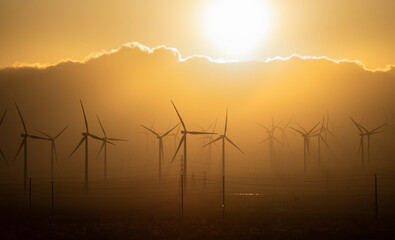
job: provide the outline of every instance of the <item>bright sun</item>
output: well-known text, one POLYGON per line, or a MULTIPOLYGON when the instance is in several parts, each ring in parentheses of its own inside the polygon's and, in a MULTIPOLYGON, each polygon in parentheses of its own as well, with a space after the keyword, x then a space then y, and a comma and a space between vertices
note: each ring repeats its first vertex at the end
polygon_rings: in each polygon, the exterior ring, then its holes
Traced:
POLYGON ((261 0, 211 0, 206 9, 205 8, 204 23, 204 28, 208 35, 218 47, 229 56, 238 57, 246 56, 262 42, 267 34, 271 24, 271 13, 261 0))

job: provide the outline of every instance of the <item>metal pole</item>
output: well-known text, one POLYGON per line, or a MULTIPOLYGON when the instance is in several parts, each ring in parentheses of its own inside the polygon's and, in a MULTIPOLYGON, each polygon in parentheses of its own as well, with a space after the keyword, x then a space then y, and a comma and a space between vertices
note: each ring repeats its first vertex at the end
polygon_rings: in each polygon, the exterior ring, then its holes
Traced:
POLYGON ((29 178, 29 219, 31 215, 31 210, 32 204, 31 200, 32 188, 32 180, 33 179, 29 178))
POLYGON ((377 174, 374 175, 375 185, 375 216, 377 219, 378 215, 378 198, 377 183, 377 174))
POLYGON ((88 135, 85 140, 85 189, 87 192, 88 188, 88 135))
POLYGON ((181 173, 180 184, 181 182, 181 217, 185 216, 184 215, 184 184, 183 173, 181 173))
POLYGON ((51 219, 53 219, 54 211, 54 183, 55 182, 51 181, 51 219))
POLYGON ((223 179, 222 200, 222 204, 223 214, 222 219, 224 222, 225 216, 225 138, 222 139, 223 143, 223 150, 222 148, 223 152, 222 154, 223 156, 223 163, 222 161, 223 167, 222 171, 223 179))

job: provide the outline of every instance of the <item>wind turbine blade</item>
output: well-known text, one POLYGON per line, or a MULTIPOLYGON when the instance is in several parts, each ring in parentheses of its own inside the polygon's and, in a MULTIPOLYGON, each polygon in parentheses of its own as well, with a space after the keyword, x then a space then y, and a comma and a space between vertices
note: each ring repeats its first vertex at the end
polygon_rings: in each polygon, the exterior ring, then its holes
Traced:
POLYGON ((16 107, 22 123, 25 133, 27 134, 27 129, 21 113, 19 107, 18 108, 17 104, 15 104, 16 107))
POLYGON ((163 135, 161 136, 163 137, 167 135, 178 126, 180 125, 178 124, 176 125, 168 131, 163 135))
POLYGON ((89 132, 88 128, 88 124, 87 120, 86 115, 82 101, 81 99, 80 102, 82 109, 85 123, 86 131, 89 132))
POLYGON ((225 135, 225 139, 230 143, 242 153, 245 154, 240 148, 227 137, 225 135))
POLYGON ((107 136, 103 126, 98 115, 96 115, 101 128, 103 133, 105 137, 107 136))
POLYGON ((371 135, 384 132, 385 131, 378 131, 374 132, 369 132, 369 135, 371 135))
POLYGON ((125 139, 112 138, 107 138, 108 140, 113 141, 129 141, 125 139))
POLYGON ((217 121, 218 119, 216 118, 213 129, 213 131, 214 133, 216 129, 217 121))
POLYGON ((26 142, 26 138, 23 138, 22 142, 21 143, 15 156, 13 160, 14 162, 20 152, 23 146, 26 142))
POLYGON ((53 138, 51 136, 37 129, 36 130, 36 131, 44 135, 50 139, 53 138))
POLYGON ((320 135, 319 137, 321 138, 321 139, 332 153, 332 150, 326 140, 320 135))
POLYGON ((228 115, 228 110, 226 107, 226 115, 225 124, 224 135, 226 135, 227 129, 228 115))
POLYGON ((371 132, 375 132, 385 126, 386 124, 385 123, 376 128, 370 131, 371 132))
POLYGON ((5 109, 5 110, 2 117, 0 121, 0 126, 1 126, 5 118, 7 111, 7 109, 5 109))
POLYGON ((202 146, 204 147, 208 145, 212 144, 219 140, 223 138, 223 136, 221 136, 212 141, 202 146))
POLYGON ((282 122, 283 121, 279 121, 274 127, 272 130, 274 130, 279 127, 279 126, 282 122))
POLYGON ((292 121, 293 117, 291 116, 289 120, 285 126, 283 127, 284 129, 287 128, 292 121))
POLYGON ((155 135, 159 137, 160 135, 154 131, 149 128, 145 126, 140 124, 140 126, 146 129, 155 135))
POLYGON ((259 123, 257 123, 257 124, 268 131, 269 131, 269 129, 263 125, 259 123))
POLYGON ((268 137, 261 142, 262 143, 264 143, 269 140, 269 137, 268 137))
POLYGON ((360 127, 363 127, 359 124, 350 116, 350 118, 352 121, 356 126, 360 132, 361 133, 363 133, 362 128, 360 127))
POLYGON ((281 145, 283 146, 283 145, 277 138, 273 137, 273 139, 281 145))
POLYGON ((319 122, 307 133, 309 134, 313 132, 316 127, 321 123, 319 122))
POLYGON ((184 135, 183 135, 180 141, 175 153, 171 162, 172 164, 174 160, 175 159, 180 148, 182 144, 185 140, 186 136, 184 135))
POLYGON ((100 154, 104 148, 105 144, 104 140, 103 142, 96 157, 96 159, 98 159, 100 155, 100 154))
POLYGON ((50 140, 46 138, 33 135, 26 135, 29 137, 33 139, 47 140, 50 140))
POLYGON ((110 141, 106 140, 104 141, 102 141, 108 143, 114 146, 116 145, 116 144, 110 141))
POLYGON ((182 119, 174 103, 173 102, 172 100, 171 102, 176 112, 183 127, 186 132, 186 128, 185 124, 182 119))
POLYGON ((188 131, 187 133, 192 135, 207 134, 218 134, 216 133, 206 132, 192 131, 188 131))
POLYGON ((4 160, 7 166, 9 166, 8 162, 4 154, 1 149, 0 147, 0 154, 4 160))
POLYGON ((321 129, 320 127, 319 131, 320 136, 321 134, 324 129, 325 120, 325 116, 324 115, 323 120, 321 125, 321 129))
POLYGON ((86 139, 86 137, 83 137, 76 147, 73 151, 69 156, 69 159, 76 151, 86 139))
POLYGON ((68 124, 65 128, 62 128, 64 129, 60 131, 62 132, 60 132, 56 135, 54 139, 58 138, 69 126, 68 124))
POLYGON ((89 136, 97 140, 103 141, 103 138, 101 138, 95 135, 88 133, 88 137, 89 136))
POLYGON ((296 121, 295 124, 296 124, 306 133, 308 132, 298 123, 296 121))
POLYGON ((292 127, 288 127, 295 131, 303 135, 306 134, 301 131, 292 127))

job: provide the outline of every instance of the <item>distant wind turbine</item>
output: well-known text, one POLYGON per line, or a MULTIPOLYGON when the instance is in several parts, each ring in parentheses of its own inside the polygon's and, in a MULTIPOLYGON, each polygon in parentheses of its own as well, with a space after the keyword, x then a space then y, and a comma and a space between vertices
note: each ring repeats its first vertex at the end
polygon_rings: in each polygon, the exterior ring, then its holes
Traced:
POLYGON ((310 143, 310 139, 314 134, 313 132, 320 123, 317 123, 310 131, 306 131, 302 126, 297 123, 296 123, 302 130, 303 131, 290 127, 290 128, 299 133, 300 133, 303 138, 304 142, 304 172, 306 172, 306 165, 307 153, 309 150, 310 143))
POLYGON ((171 101, 171 102, 173 106, 182 125, 183 129, 181 132, 182 136, 173 158, 172 161, 173 162, 176 157, 179 150, 182 144, 184 146, 183 169, 184 173, 183 174, 183 178, 185 187, 186 187, 187 179, 187 136, 188 134, 192 135, 211 134, 215 134, 217 133, 206 132, 192 131, 188 131, 185 124, 180 115, 173 101, 171 101))
POLYGON ((228 115, 228 111, 226 108, 226 115, 225 122, 224 133, 214 140, 203 146, 211 145, 217 141, 222 140, 222 184, 223 189, 222 194, 222 202, 223 216, 223 220, 225 216, 225 140, 227 141, 242 153, 244 154, 244 152, 232 141, 227 137, 227 127, 228 115))
POLYGON ((111 141, 128 141, 124 139, 115 138, 111 138, 107 137, 107 135, 101 122, 97 114, 97 118, 103 133, 104 137, 100 138, 100 139, 102 142, 102 144, 97 156, 98 158, 100 154, 104 149, 104 180, 108 179, 107 178, 107 143, 114 145, 116 145, 111 141))
POLYGON ((167 136, 171 132, 178 126, 180 125, 178 124, 176 125, 165 133, 161 135, 156 132, 153 130, 143 125, 139 125, 142 127, 146 129, 152 133, 157 137, 159 145, 158 151, 159 157, 159 175, 159 179, 161 179, 162 169, 162 165, 164 156, 163 143, 163 138, 167 136))
POLYGON ((324 124, 325 124, 325 116, 320 127, 320 129, 311 137, 317 137, 317 149, 318 157, 317 155, 318 160, 318 164, 320 167, 321 163, 321 140, 327 146, 330 151, 331 149, 329 145, 326 140, 324 133, 324 132, 326 128, 324 124))
POLYGON ((368 166, 369 168, 370 160, 370 136, 375 134, 383 132, 384 131, 379 131, 381 128, 385 126, 385 124, 383 124, 376 128, 370 131, 368 130, 360 124, 355 121, 351 116, 350 118, 354 124, 355 124, 358 129, 360 133, 360 141, 359 150, 361 153, 361 160, 362 168, 364 168, 364 153, 365 155, 364 146, 364 138, 366 135, 367 139, 367 160, 368 166))
POLYGON ((257 124, 260 126, 264 128, 265 129, 268 136, 267 138, 262 141, 263 143, 267 141, 268 141, 269 144, 270 160, 273 165, 274 149, 274 141, 278 142, 281 145, 283 145, 274 135, 275 130, 278 128, 281 122, 279 122, 276 126, 274 123, 274 119, 272 119, 272 125, 270 129, 263 125, 259 123, 257 124))
POLYGON ((287 128, 288 128, 290 123, 292 122, 292 118, 283 126, 278 126, 278 128, 281 132, 281 142, 283 147, 284 147, 289 145, 288 139, 286 133, 287 128))
POLYGON ((51 181, 53 181, 53 176, 54 162, 54 158, 57 159, 57 152, 56 148, 55 141, 68 127, 68 125, 60 131, 55 137, 50 136, 50 135, 43 132, 39 130, 35 130, 47 137, 47 138, 44 139, 51 142, 51 181))
POLYGON ((81 144, 85 142, 85 188, 87 191, 88 187, 88 137, 101 141, 101 138, 97 136, 90 133, 88 128, 88 124, 84 108, 82 101, 80 99, 80 102, 84 118, 85 126, 85 132, 82 132, 82 138, 76 147, 70 155, 69 158, 72 156, 81 145, 81 144))
POLYGON ((15 105, 16 107, 22 123, 24 131, 25 132, 20 135, 22 138, 22 140, 18 150, 13 160, 14 162, 22 148, 23 146, 24 148, 24 188, 26 191, 27 187, 27 172, 28 174, 27 165, 27 160, 28 160, 27 156, 28 142, 28 138, 46 140, 45 138, 29 134, 25 123, 20 110, 16 103, 15 105))

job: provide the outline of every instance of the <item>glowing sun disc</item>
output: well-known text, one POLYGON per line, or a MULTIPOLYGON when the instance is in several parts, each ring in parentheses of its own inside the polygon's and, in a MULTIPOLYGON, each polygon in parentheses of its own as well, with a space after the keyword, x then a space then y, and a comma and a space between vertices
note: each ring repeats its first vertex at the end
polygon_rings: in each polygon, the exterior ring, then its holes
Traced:
POLYGON ((204 27, 207 34, 217 46, 227 53, 233 55, 241 55, 246 54, 257 47, 266 35, 271 24, 271 15, 269 9, 259 0, 214 0, 209 3, 206 9, 204 17, 204 27))

